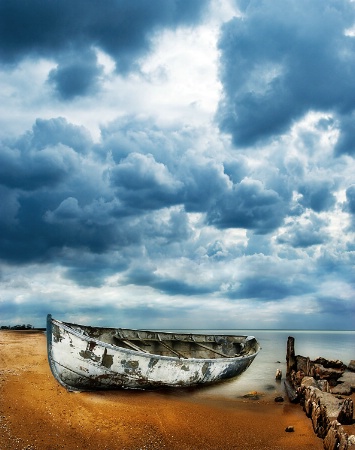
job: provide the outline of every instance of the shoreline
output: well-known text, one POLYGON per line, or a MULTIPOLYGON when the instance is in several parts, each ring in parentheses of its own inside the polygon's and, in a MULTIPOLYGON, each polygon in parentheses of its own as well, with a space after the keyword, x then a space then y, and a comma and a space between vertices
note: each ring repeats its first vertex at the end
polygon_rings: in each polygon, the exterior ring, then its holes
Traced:
POLYGON ((197 449, 259 449, 272 450, 295 449, 323 449, 322 440, 315 436, 311 422, 305 415, 300 406, 289 403, 287 399, 281 403, 276 403, 272 394, 265 392, 257 399, 238 397, 228 399, 222 396, 211 396, 197 388, 193 390, 134 391, 128 390, 70 393, 58 384, 52 375, 47 360, 45 334, 41 331, 30 331, 0 330, 0 448, 11 450, 103 449, 110 450, 167 449, 172 450, 197 449), (289 426, 293 426, 295 431, 289 433, 284 430, 289 426))

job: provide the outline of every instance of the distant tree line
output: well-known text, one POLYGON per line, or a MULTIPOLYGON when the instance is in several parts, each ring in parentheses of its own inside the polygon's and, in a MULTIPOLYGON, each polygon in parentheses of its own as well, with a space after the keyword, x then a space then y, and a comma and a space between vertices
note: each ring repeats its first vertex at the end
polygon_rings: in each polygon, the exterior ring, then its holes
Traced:
POLYGON ((1 330, 30 330, 35 328, 30 324, 22 324, 24 325, 6 326, 4 325, 0 327, 1 330))

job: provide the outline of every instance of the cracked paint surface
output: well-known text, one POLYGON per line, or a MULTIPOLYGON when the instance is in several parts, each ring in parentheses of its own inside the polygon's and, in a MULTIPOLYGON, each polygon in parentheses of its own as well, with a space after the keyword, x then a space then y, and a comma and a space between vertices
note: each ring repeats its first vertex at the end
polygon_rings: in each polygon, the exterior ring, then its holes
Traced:
MULTIPOLYGON (((85 334, 77 324, 74 328, 67 324, 53 320, 48 322, 47 332, 48 344, 48 357, 52 372, 56 379, 69 390, 111 389, 124 387, 131 388, 143 388, 165 386, 188 386, 214 382, 224 379, 233 377, 244 371, 254 359, 259 349, 254 337, 242 344, 253 350, 244 356, 221 357, 217 354, 212 358, 188 358, 178 357, 172 353, 173 356, 162 356, 103 342, 85 334)), ((235 351, 232 338, 219 337, 218 341, 208 336, 206 343, 219 349, 213 352, 223 354, 222 350, 230 352, 235 351)), ((188 335, 184 346, 178 348, 192 348, 203 353, 205 344, 194 343, 188 335)), ((114 337, 114 332, 110 328, 107 332, 106 341, 111 332, 111 342, 119 342, 114 337)), ((126 345, 135 345, 138 349, 139 338, 126 345)), ((150 333, 150 339, 155 339, 155 333, 150 333)), ((155 347, 159 347, 159 342, 154 343, 155 347)), ((94 335, 99 334, 96 328, 94 335)), ((171 349, 175 354, 179 351, 171 349)), ((122 342, 128 342, 122 338, 122 342)), ((208 346, 206 352, 210 351, 208 346)))

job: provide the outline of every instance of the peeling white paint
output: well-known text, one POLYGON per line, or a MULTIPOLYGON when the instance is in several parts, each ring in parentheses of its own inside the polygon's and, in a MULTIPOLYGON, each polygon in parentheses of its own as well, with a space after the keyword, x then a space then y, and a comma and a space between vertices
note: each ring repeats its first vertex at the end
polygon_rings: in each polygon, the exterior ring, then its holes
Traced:
POLYGON ((190 386, 214 382, 237 376, 249 366, 259 351, 259 345, 254 337, 240 336, 205 335, 176 333, 161 333, 147 331, 84 327, 55 320, 48 316, 47 329, 49 363, 53 374, 59 383, 69 390, 115 389, 120 387, 133 388, 142 388, 164 386, 190 386), (148 351, 149 347, 158 349, 159 353, 153 354, 148 351), (136 347, 141 350, 130 349, 123 346, 136 347), (168 356, 169 350, 172 356, 168 356))

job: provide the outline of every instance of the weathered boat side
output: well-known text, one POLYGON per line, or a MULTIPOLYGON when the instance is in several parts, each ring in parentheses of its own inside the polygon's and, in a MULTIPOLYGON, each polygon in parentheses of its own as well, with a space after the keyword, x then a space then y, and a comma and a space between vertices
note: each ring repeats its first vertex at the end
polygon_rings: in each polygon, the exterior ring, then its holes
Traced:
POLYGON ((259 351, 259 345, 254 337, 157 332, 152 331, 108 328, 97 328, 62 322, 54 319, 48 314, 47 321, 47 335, 48 359, 51 370, 57 381, 68 390, 112 389, 121 387, 132 388, 142 388, 162 386, 189 386, 214 382, 236 376, 245 370, 251 363, 259 351))
POLYGON ((74 386, 70 386, 62 380, 61 376, 60 371, 57 370, 59 364, 53 358, 52 350, 53 332, 52 317, 49 313, 47 316, 46 334, 47 340, 47 355, 50 369, 54 377, 58 382, 60 384, 68 390, 71 391, 79 391, 82 389, 79 389, 74 386))

